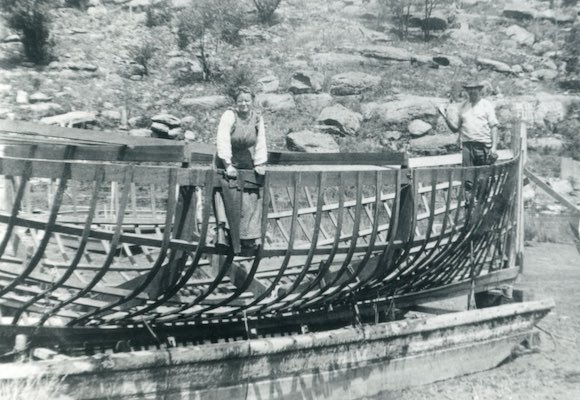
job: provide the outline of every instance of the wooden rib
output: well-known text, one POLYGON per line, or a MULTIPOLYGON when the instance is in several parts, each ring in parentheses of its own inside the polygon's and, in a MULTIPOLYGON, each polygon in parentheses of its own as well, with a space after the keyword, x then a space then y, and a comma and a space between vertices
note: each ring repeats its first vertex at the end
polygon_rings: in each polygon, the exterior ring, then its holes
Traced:
MULTIPOLYGON (((26 190, 31 173, 32 162, 28 161, 24 163, 24 165, 20 176, 20 183, 17 191, 14 197, 11 212, 6 224, 4 236, 0 245, 0 257, 4 254, 7 245, 12 235, 13 230, 17 221, 16 221, 21 205, 22 200, 26 190)), ((4 163, 0 163, 1 166, 4 163)))
POLYGON ((399 221, 399 217, 401 206, 401 190, 402 186, 401 181, 401 173, 400 169, 396 174, 395 179, 395 189, 393 207, 390 214, 389 225, 389 230, 387 235, 388 239, 388 245, 381 255, 378 264, 381 267, 382 271, 373 281, 374 285, 375 286, 385 278, 396 266, 393 259, 393 254, 395 250, 394 242, 396 238, 396 232, 398 231, 399 221))
MULTIPOLYGON (((399 210, 397 213, 398 222, 396 231, 394 231, 394 236, 398 238, 401 227, 401 222, 406 223, 409 219, 408 231, 403 231, 404 237, 399 239, 403 241, 403 249, 397 257, 392 260, 392 267, 393 271, 385 278, 391 280, 400 275, 402 270, 402 264, 407 260, 412 248, 414 247, 413 243, 416 232, 417 214, 416 210, 417 182, 415 171, 410 171, 411 178, 411 183, 403 188, 401 188, 399 206, 399 210), (406 189, 409 194, 410 198, 403 198, 404 194, 402 189, 406 189), (412 215, 402 215, 403 213, 408 214, 412 215), (403 208, 403 202, 404 204, 406 208, 403 208)), ((394 251, 391 256, 395 254, 394 251)))
MULTIPOLYGON (((447 282, 449 281, 459 274, 465 274, 469 273, 469 266, 470 243, 473 239, 473 233, 478 231, 483 222, 482 217, 476 222, 463 227, 461 236, 455 243, 455 249, 448 259, 448 264, 437 277, 435 275, 429 285, 431 288, 437 282, 447 282)), ((475 202, 471 201, 466 214, 466 221, 468 221, 472 218, 475 202)), ((480 168, 474 168, 475 173, 473 183, 478 182, 483 168, 479 167, 480 168)), ((482 188, 474 184, 474 189, 477 188, 478 193, 473 193, 477 197, 482 188)))
MULTIPOLYGON (((293 294, 310 271, 310 269, 314 255, 314 249, 316 248, 319 236, 322 215, 323 193, 324 192, 323 185, 323 176, 322 172, 318 172, 317 181, 317 202, 314 229, 310 246, 311 251, 309 253, 299 275, 295 278, 293 283, 289 289, 288 288, 284 294, 276 299, 276 306, 271 308, 280 311, 280 308, 285 309, 293 303, 293 301, 287 302, 287 304, 283 304, 282 301, 293 294), (283 307, 278 308, 278 305, 283 305, 283 307)), ((293 299, 294 301, 299 300, 309 291, 310 286, 303 290, 293 299)))
MULTIPOLYGON (((358 265, 354 275, 358 277, 367 266, 369 260, 374 249, 375 242, 378 235, 378 223, 381 200, 382 187, 384 179, 382 171, 375 171, 376 180, 375 183, 375 190, 376 192, 375 197, 376 201, 374 207, 375 212, 370 221, 373 227, 373 230, 368 242, 368 248, 363 257, 358 263, 358 265)), ((354 285, 349 285, 348 282, 343 283, 339 289, 337 289, 337 293, 339 292, 348 286, 348 289, 352 294, 364 287, 376 273, 379 268, 377 263, 373 272, 368 275, 365 279, 361 279, 354 285)))
MULTIPOLYGON (((480 201, 479 205, 481 209, 478 216, 480 221, 471 229, 471 240, 474 242, 475 254, 476 259, 480 259, 481 255, 483 255, 487 246, 489 238, 489 233, 484 232, 480 233, 482 226, 486 226, 487 222, 486 219, 490 216, 489 213, 493 211, 493 206, 494 202, 480 201)), ((466 277, 472 273, 473 267, 468 262, 467 256, 463 263, 463 269, 458 269, 447 274, 446 279, 454 279, 458 276, 466 277)), ((477 196, 481 199, 488 199, 493 191, 493 186, 490 181, 490 177, 487 177, 485 181, 485 189, 481 183, 478 187, 477 196)), ((487 167, 482 171, 485 172, 495 167, 487 167)))
MULTIPOLYGON (((344 216, 345 193, 344 188, 345 184, 344 175, 341 174, 338 189, 339 193, 338 204, 338 208, 339 213, 337 219, 335 219, 335 228, 334 241, 332 247, 329 252, 328 258, 320 262, 319 270, 317 275, 311 283, 311 287, 308 294, 310 296, 316 296, 326 291, 331 286, 326 282, 324 282, 324 278, 332 265, 338 249, 340 241, 344 216), (311 290, 321 283, 322 283, 322 287, 314 291, 311 290)), ((298 301, 296 308, 300 308, 308 299, 304 298, 298 301)), ((323 193, 323 203, 327 203, 326 197, 323 193)))
MULTIPOLYGON (((55 196, 52 202, 51 209, 47 222, 44 228, 44 234, 34 253, 28 262, 28 264, 14 280, 9 284, 0 289, 0 297, 12 290, 17 285, 21 284, 36 267, 44 255, 44 252, 50 239, 53 226, 57 218, 59 209, 61 205, 64 191, 66 187, 69 173, 69 168, 67 162, 62 165, 62 172, 57 191, 55 192, 55 196)), ((18 318, 14 317, 13 324, 15 324, 18 320, 20 314, 17 313, 18 318)))
MULTIPOLYGON (((417 282, 425 280, 427 276, 433 276, 437 272, 446 267, 444 260, 448 256, 450 249, 454 247, 454 242, 451 238, 440 250, 433 260, 429 263, 430 270, 425 274, 418 278, 417 282)), ((460 202, 465 195, 465 169, 460 169, 460 183, 459 192, 457 197, 457 201, 460 202)), ((455 212, 454 221, 449 235, 452 239, 455 235, 459 226, 460 207, 456 207, 455 212)))
MULTIPOLYGON (((424 236, 425 240, 418 251, 416 251, 415 256, 409 261, 410 254, 407 257, 406 264, 407 264, 405 269, 401 271, 400 276, 404 276, 410 274, 412 274, 417 265, 415 265, 420 258, 423 254, 426 246, 429 242, 431 238, 432 231, 434 219, 435 215, 431 215, 428 221, 428 225, 424 236)), ((430 205, 422 194, 421 196, 425 204, 426 210, 434 210, 436 202, 436 191, 437 183, 438 169, 433 169, 430 171, 431 179, 431 200, 430 205)))
MULTIPOLYGON (((160 297, 148 305, 138 310, 128 313, 124 316, 124 320, 128 320, 144 314, 156 308, 175 295, 179 290, 191 277, 198 266, 200 260, 206 248, 205 244, 209 223, 213 192, 214 170, 207 170, 205 174, 205 203, 202 212, 202 228, 199 237, 199 241, 192 256, 192 261, 190 269, 182 278, 171 287, 160 297)), ((182 216, 183 223, 186 221, 187 211, 182 216)), ((192 201, 195 202, 193 199, 196 196, 192 196, 192 201)))
MULTIPOLYGON (((96 169, 93 181, 94 182, 90 204, 82 235, 80 237, 79 245, 75 255, 67 268, 57 281, 53 282, 49 287, 32 298, 19 310, 20 314, 24 312, 33 304, 59 288, 68 280, 75 270, 83 255, 84 250, 88 241, 88 236, 93 218, 95 214, 99 194, 103 178, 102 169, 96 169)), ((44 312, 38 323, 40 327, 53 315, 62 307, 54 307, 50 310, 44 312)), ((15 314, 13 324, 17 323, 19 314, 15 314)))
MULTIPOLYGON (((445 212, 442 221, 442 226, 436 242, 433 246, 431 250, 423 259, 420 264, 415 267, 418 270, 426 266, 429 268, 429 263, 432 256, 441 250, 440 247, 441 242, 444 236, 443 233, 446 232, 451 208, 451 190, 448 189, 446 199, 445 212)), ((453 170, 448 170, 448 180, 451 188, 451 183, 453 180, 453 170)), ((435 193, 432 194, 435 196, 435 193)))
MULTIPOLYGON (((95 285, 97 285, 107 272, 115 257, 115 250, 119 243, 122 232, 122 222, 125 216, 125 213, 129 198, 130 190, 130 184, 132 181, 134 166, 129 166, 124 169, 123 189, 117 214, 117 224, 113 233, 110 244, 111 251, 107 255, 104 261, 101 269, 91 280, 85 288, 84 288, 75 295, 71 297, 62 304, 63 306, 69 304, 74 299, 79 298, 90 292, 95 285)), ((69 326, 77 324, 86 321, 82 317, 78 319, 74 319, 68 323, 69 326)))
MULTIPOLYGON (((243 282, 230 295, 210 306, 202 309, 192 315, 188 315, 186 319, 189 319, 196 315, 202 314, 226 305, 230 305, 234 301, 244 294, 245 291, 249 288, 255 277, 262 258, 264 241, 265 241, 268 219, 267 217, 269 205, 269 177, 267 173, 264 179, 264 185, 261 191, 263 193, 262 202, 262 219, 260 222, 261 229, 260 246, 253 260, 252 265, 243 282)), ((241 310, 249 307, 246 302, 245 304, 237 306, 235 311, 233 310, 229 313, 233 314, 234 312, 239 314, 241 310)), ((251 301, 254 296, 250 296, 247 300, 251 301)), ((181 317, 179 320, 183 320, 181 317)))
MULTIPOLYGON (((252 306, 256 304, 256 309, 251 309, 252 313, 260 313, 270 304, 268 303, 259 306, 259 302, 269 296, 277 286, 284 276, 285 273, 293 253, 293 249, 296 232, 297 219, 298 213, 298 208, 294 206, 290 225, 290 229, 287 248, 277 276, 273 280, 268 288, 252 302, 252 306)), ((293 199, 292 201, 293 205, 298 203, 298 188, 300 184, 302 174, 295 171, 292 176, 293 199)), ((276 203, 272 197, 272 204, 276 203)))
POLYGON ((175 171, 170 174, 170 178, 168 184, 168 197, 165 221, 165 229, 159 253, 155 262, 149 270, 145 279, 127 295, 110 304, 84 316, 84 319, 94 318, 98 315, 127 303, 135 298, 145 290, 157 275, 161 268, 166 258, 171 234, 171 228, 176 209, 177 200, 176 191, 176 181, 177 179, 175 171))
MULTIPOLYGON (((305 186, 304 189, 306 196, 307 201, 310 208, 311 208, 315 207, 313 202, 312 199, 312 197, 309 188, 305 186)), ((330 236, 329 235, 326 231, 322 225, 320 227, 320 231, 325 239, 329 239, 330 236)), ((321 200, 322 203, 325 200, 321 200)))
MULTIPOLYGON (((348 270, 351 261, 355 251, 362 211, 362 192, 361 171, 357 171, 356 188, 356 199, 355 220, 354 220, 350 246, 341 267, 335 276, 325 288, 324 292, 331 290, 331 293, 336 295, 340 289, 336 289, 335 285, 348 270)), ((324 296, 318 296, 315 298, 306 302, 306 305, 311 306, 325 302, 328 297, 328 293, 324 296)), ((349 283, 358 278, 354 275, 345 281, 349 283)), ((322 291, 318 293, 323 293, 322 291)))

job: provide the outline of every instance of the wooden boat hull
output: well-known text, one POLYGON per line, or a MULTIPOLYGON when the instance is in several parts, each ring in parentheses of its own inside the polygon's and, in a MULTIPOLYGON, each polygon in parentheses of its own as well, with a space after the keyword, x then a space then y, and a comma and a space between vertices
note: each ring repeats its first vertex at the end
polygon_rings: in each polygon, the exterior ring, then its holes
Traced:
POLYGON ((73 358, 63 362, 50 361, 5 365, 0 371, 0 381, 47 376, 64 376, 63 393, 78 399, 153 399, 162 397, 168 399, 355 399, 368 398, 386 392, 493 368, 510 356, 512 349, 529 335, 535 323, 551 310, 554 304, 550 299, 502 306, 480 310, 453 313, 426 318, 344 328, 324 332, 219 344, 73 358))
MULTIPOLYGON (((6 145, 0 149, 0 182, 6 187, 6 203, 0 213, 0 306, 3 314, 2 323, 12 325, 131 328, 162 330, 187 325, 241 326, 247 318, 298 320, 316 326, 321 314, 342 310, 379 309, 403 298, 421 298, 421 294, 459 284, 479 288, 488 277, 503 276, 506 282, 513 282, 516 265, 516 187, 520 157, 508 159, 491 166, 410 168, 403 154, 324 154, 270 153, 261 197, 260 246, 238 254, 231 246, 217 246, 215 196, 222 183, 221 174, 207 162, 211 152, 193 153, 186 145, 161 141, 102 136, 118 150, 114 151, 104 143, 93 142, 90 132, 0 120, 0 129, 23 141, 6 145), (48 143, 47 134, 66 139, 66 144, 48 143), (467 181, 475 182, 473 193, 468 195, 467 181)), ((240 171, 239 182, 251 181, 254 171, 240 171)))

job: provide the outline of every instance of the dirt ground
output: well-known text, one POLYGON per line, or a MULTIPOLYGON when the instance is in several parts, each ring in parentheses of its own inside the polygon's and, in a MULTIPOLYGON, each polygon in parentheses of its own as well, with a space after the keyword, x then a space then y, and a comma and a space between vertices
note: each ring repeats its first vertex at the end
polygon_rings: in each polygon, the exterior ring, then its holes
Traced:
POLYGON ((492 370, 389 394, 379 400, 419 400, 423 399, 438 400, 448 399, 459 400, 543 400, 547 399, 560 400, 580 400, 580 255, 575 246, 570 244, 535 243, 525 247, 525 270, 520 282, 516 286, 532 294, 532 299, 553 298, 556 303, 556 308, 538 324, 541 340, 538 352, 521 354, 492 370))

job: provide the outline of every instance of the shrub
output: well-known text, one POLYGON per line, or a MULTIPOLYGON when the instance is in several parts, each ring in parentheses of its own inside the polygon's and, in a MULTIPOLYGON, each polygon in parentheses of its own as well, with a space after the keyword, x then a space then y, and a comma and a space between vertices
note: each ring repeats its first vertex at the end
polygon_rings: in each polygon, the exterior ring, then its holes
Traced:
POLYGON ((574 7, 578 4, 578 0, 562 0, 562 6, 565 7, 574 7))
POLYGON ((569 33, 566 38, 566 41, 564 47, 564 56, 566 60, 566 71, 571 74, 580 74, 580 24, 575 24, 571 29, 569 33))
POLYGON ((134 62, 142 67, 143 75, 149 75, 154 55, 156 54, 157 48, 151 39, 147 39, 138 45, 134 46, 131 50, 131 55, 134 62))
POLYGON ((172 14, 172 10, 167 0, 164 0, 155 4, 152 3, 147 6, 145 11, 146 15, 145 25, 150 28, 157 26, 167 25, 171 22, 172 14))
POLYGON ((65 6, 78 9, 83 10, 83 11, 87 9, 89 4, 89 0, 66 0, 65 2, 65 6))
POLYGON ((258 13, 258 17, 260 22, 266 24, 271 24, 273 21, 274 13, 277 8, 281 2, 281 0, 252 0, 258 13))
POLYGON ((210 45, 214 43, 214 48, 218 48, 220 42, 236 45, 239 43, 239 32, 245 25, 244 11, 243 11, 238 0, 223 0, 219 1, 207 0, 195 0, 190 7, 180 13, 178 17, 177 30, 177 43, 180 50, 190 49, 196 52, 204 70, 206 79, 211 79, 214 75, 215 69, 210 61, 208 51, 210 45))
POLYGON ((420 0, 420 3, 422 3, 423 9, 423 23, 421 27, 424 33, 424 41, 427 42, 430 38, 431 31, 437 29, 437 27, 433 25, 433 21, 431 19, 433 12, 436 7, 448 5, 451 2, 448 0, 420 0))
POLYGON ((238 87, 242 86, 246 86, 254 88, 255 78, 253 71, 247 64, 242 64, 237 66, 232 69, 225 72, 221 78, 223 79, 224 83, 224 90, 225 94, 233 98, 234 98, 238 87))
POLYGON ((5 17, 9 27, 21 33, 25 57, 30 61, 38 65, 43 65, 47 64, 51 61, 53 44, 50 39, 50 13, 49 0, 2 0, 1 6, 6 13, 5 17))
POLYGON ((565 145, 564 154, 569 156, 575 159, 580 161, 580 114, 575 115, 571 115, 564 121, 558 125, 558 132, 566 139, 565 145))
POLYGON ((397 26, 397 33, 401 39, 407 39, 408 36, 409 22, 411 14, 411 9, 414 3, 414 0, 379 0, 380 10, 379 16, 383 21, 389 13, 394 16, 397 26))

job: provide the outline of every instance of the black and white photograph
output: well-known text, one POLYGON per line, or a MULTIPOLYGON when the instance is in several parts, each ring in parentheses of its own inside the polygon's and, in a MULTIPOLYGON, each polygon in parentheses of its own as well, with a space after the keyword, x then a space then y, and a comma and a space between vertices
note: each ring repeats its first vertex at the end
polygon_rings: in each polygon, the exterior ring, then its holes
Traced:
POLYGON ((580 400, 580 0, 0 0, 0 400, 580 400))

